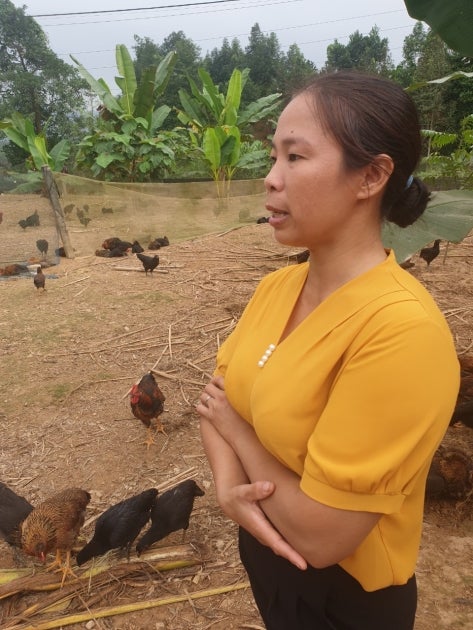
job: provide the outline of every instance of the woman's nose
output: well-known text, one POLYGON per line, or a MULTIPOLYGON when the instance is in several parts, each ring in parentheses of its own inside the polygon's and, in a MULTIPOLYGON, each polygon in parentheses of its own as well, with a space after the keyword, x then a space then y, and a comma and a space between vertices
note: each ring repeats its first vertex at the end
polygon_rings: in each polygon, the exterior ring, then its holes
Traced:
POLYGON ((281 186, 281 179, 278 175, 276 166, 276 162, 273 162, 272 166, 270 170, 264 180, 265 188, 268 193, 271 190, 278 190, 281 186))

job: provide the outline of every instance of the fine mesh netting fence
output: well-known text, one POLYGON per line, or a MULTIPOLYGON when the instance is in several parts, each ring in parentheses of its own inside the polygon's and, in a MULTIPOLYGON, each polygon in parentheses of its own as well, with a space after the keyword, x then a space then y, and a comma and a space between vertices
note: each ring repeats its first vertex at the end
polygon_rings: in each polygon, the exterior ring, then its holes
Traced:
MULTIPOLYGON (((137 240, 146 251, 153 240, 166 236, 170 243, 186 240, 203 235, 222 231, 254 222, 264 214, 264 191, 263 180, 236 180, 231 183, 229 195, 224 198, 218 198, 215 182, 192 182, 141 184, 102 182, 66 174, 53 173, 59 196, 59 202, 64 214, 66 228, 75 256, 91 255, 100 250, 105 239, 115 237, 132 242, 137 240)), ((63 244, 58 236, 54 212, 47 196, 31 195, 8 195, 3 195, 0 210, 5 206, 1 228, 2 236, 0 256, 0 268, 6 265, 45 262, 53 265, 58 262, 59 249, 63 244), (38 240, 48 241, 48 250, 46 254, 40 252, 37 244, 38 240)))

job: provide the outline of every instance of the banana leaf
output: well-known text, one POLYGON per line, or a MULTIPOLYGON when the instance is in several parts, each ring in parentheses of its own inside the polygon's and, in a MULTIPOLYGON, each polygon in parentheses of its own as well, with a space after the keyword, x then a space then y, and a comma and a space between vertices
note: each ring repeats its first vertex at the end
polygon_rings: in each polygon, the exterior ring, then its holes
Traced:
POLYGON ((208 73, 203 69, 199 67, 198 73, 202 83, 204 90, 207 94, 209 98, 206 101, 212 111, 216 121, 218 121, 220 116, 223 109, 223 105, 218 90, 213 81, 209 73, 208 73))
POLYGON ((203 138, 203 146, 202 146, 205 157, 210 164, 213 172, 217 171, 221 164, 221 154, 220 143, 215 129, 210 127, 205 130, 203 138))
POLYGON ((52 170, 56 171, 60 171, 64 165, 69 156, 71 148, 70 144, 67 139, 63 139, 55 145, 49 152, 53 162, 52 170))
POLYGON ((404 0, 409 15, 413 18, 427 23, 441 38, 449 47, 467 57, 473 57, 473 0, 404 0))
POLYGON ((161 128, 165 120, 168 116, 171 111, 170 107, 166 105, 163 105, 153 111, 152 115, 151 120, 150 134, 152 134, 157 130, 161 128))
POLYGON ((223 144, 221 144, 221 164, 227 166, 235 166, 239 161, 241 153, 241 139, 239 127, 233 126, 226 129, 226 138, 223 144))
POLYGON ((48 153, 46 146, 45 140, 43 136, 33 136, 27 136, 28 145, 28 149, 33 160, 35 167, 38 171, 45 165, 52 166, 52 162, 51 158, 48 153))
POLYGON ((423 215, 413 224, 405 228, 401 228, 387 221, 383 226, 382 234, 384 247, 393 248, 398 262, 403 262, 426 245, 437 239, 459 243, 466 237, 473 228, 473 191, 465 190, 450 190, 434 192, 423 215))
POLYGON ((26 136, 12 127, 4 126, 3 124, 5 121, 0 122, 0 127, 5 134, 8 138, 10 140, 25 151, 29 153, 29 148, 26 136))
POLYGON ((96 80, 74 56, 70 55, 71 59, 78 67, 79 72, 88 83, 91 88, 103 103, 106 108, 115 115, 120 116, 123 114, 123 110, 120 104, 111 93, 110 89, 103 79, 96 80))
POLYGON ((134 112, 134 116, 147 118, 152 111, 155 103, 154 90, 154 77, 156 73, 156 68, 152 66, 143 70, 139 83, 135 91, 133 100, 134 112))
POLYGON ((240 127, 250 123, 254 123, 271 114, 279 106, 281 94, 279 93, 275 93, 264 97, 259 98, 258 100, 251 103, 239 114, 237 124, 240 127))
POLYGON ((184 111, 184 116, 177 115, 183 124, 190 122, 199 129, 202 129, 205 124, 205 117, 201 107, 195 99, 190 97, 186 91, 181 88, 178 92, 179 98, 184 111))
POLYGON ((136 75, 132 59, 127 49, 123 44, 116 45, 116 56, 117 68, 121 76, 115 78, 116 83, 123 93, 119 99, 122 106, 123 112, 128 116, 133 116, 134 110, 134 97, 137 87, 136 75))
POLYGON ((156 70, 154 81, 154 93, 155 101, 162 95, 165 90, 177 60, 177 53, 171 50, 159 64, 156 70))
POLYGON ((238 111, 240 106, 242 90, 242 73, 237 69, 235 69, 230 78, 227 91, 225 105, 225 117, 224 124, 231 125, 236 125, 238 111))
POLYGON ((442 84, 448 81, 463 78, 473 78, 473 72, 468 73, 463 71, 456 71, 451 74, 437 79, 430 80, 426 80, 418 82, 413 83, 406 88, 405 87, 406 91, 413 91, 426 86, 430 84, 442 84))

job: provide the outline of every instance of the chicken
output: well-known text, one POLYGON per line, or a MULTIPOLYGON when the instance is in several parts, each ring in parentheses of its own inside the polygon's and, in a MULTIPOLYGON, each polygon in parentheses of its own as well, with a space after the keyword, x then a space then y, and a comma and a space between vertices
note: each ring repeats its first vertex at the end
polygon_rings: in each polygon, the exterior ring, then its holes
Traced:
POLYGON ((130 396, 130 404, 133 415, 138 419, 148 428, 148 434, 146 442, 147 447, 155 443, 154 438, 151 433, 151 421, 156 418, 156 433, 160 432, 165 433, 163 426, 158 417, 163 412, 164 408, 163 404, 165 400, 165 396, 160 389, 152 373, 148 372, 141 378, 139 382, 134 384, 129 392, 130 396))
POLYGON ((61 587, 63 585, 67 575, 75 576, 70 567, 71 549, 75 543, 85 518, 85 511, 91 497, 88 491, 75 487, 70 487, 45 500, 34 508, 22 523, 21 530, 21 548, 26 554, 34 556, 45 562, 47 554, 56 552, 56 559, 46 570, 51 570, 58 566, 57 571, 62 571, 61 587), (66 557, 63 564, 62 557, 64 552, 66 557))
POLYGON ((116 247, 122 242, 120 238, 116 237, 111 237, 106 239, 105 239, 103 243, 102 244, 102 248, 106 250, 112 249, 116 247))
POLYGON ((73 203, 69 203, 71 204, 67 204, 63 209, 65 215, 69 215, 72 211, 75 206, 73 203))
POLYGON ((158 266, 159 262, 159 258, 157 254, 152 257, 146 255, 138 252, 136 255, 142 263, 146 276, 148 272, 152 273, 154 269, 158 266))
POLYGON ((426 486, 426 496, 432 498, 436 497, 449 499, 464 500, 471 496, 473 489, 473 462, 471 457, 463 451, 457 448, 447 448, 441 445, 434 455, 428 474, 426 486))
POLYGON ((145 250, 143 248, 137 240, 135 240, 132 244, 132 245, 131 249, 132 253, 141 253, 145 250))
POLYGON ((49 244, 47 240, 45 239, 39 239, 36 241, 36 245, 39 251, 43 256, 43 258, 46 257, 48 250, 49 244))
POLYGON ((35 286, 37 290, 42 289, 45 291, 45 282, 46 278, 42 270, 42 266, 38 266, 37 271, 33 279, 34 281, 34 286, 35 286))
POLYGON ((1 269, 0 270, 0 275, 7 276, 22 275, 20 274, 29 273, 28 267, 24 264, 14 263, 15 264, 8 265, 1 269))
POLYGON ((439 255, 440 249, 440 239, 436 239, 433 246, 429 247, 422 248, 419 254, 420 257, 425 260, 428 267, 432 261, 439 255))
POLYGON ((86 227, 91 220, 90 218, 85 216, 81 216, 79 219, 80 223, 86 227))
POLYGON ((101 555, 112 549, 121 548, 126 548, 128 557, 131 546, 141 530, 149 520, 152 507, 158 494, 158 489, 151 488, 122 501, 110 507, 98 517, 92 539, 77 553, 76 560, 79 566, 86 562, 93 557, 101 555))
POLYGON ((194 480, 186 480, 169 490, 158 496, 151 510, 151 524, 149 528, 139 540, 136 546, 136 550, 139 555, 154 543, 162 539, 175 531, 183 529, 183 538, 188 527, 191 513, 194 505, 194 500, 196 496, 203 496, 205 493, 194 480))
POLYGON ((4 538, 10 545, 20 546, 20 525, 23 521, 34 508, 25 498, 17 494, 1 481, 0 483, 0 537, 4 538))
POLYGON ((103 215, 104 214, 112 214, 113 212, 113 208, 111 207, 102 207, 101 211, 103 215))
POLYGON ((127 250, 132 249, 133 243, 127 241, 123 241, 123 240, 117 237, 112 237, 105 240, 102 244, 102 248, 106 250, 121 250, 124 254, 127 250))
POLYGON ((162 247, 168 246, 169 244, 169 240, 167 236, 163 236, 165 237, 157 237, 152 241, 148 244, 148 249, 153 250, 159 249, 162 247))
POLYGON ((35 210, 35 212, 24 219, 19 220, 18 223, 23 229, 26 229, 26 227, 31 227, 40 225, 39 215, 37 210, 35 210))

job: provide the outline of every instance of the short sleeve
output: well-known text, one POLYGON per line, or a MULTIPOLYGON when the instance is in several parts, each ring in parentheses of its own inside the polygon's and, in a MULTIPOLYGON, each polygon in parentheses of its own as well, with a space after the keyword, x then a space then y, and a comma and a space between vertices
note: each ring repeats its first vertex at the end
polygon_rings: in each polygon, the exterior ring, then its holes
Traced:
POLYGON ((325 504, 342 509, 378 512, 388 514, 398 511, 419 474, 423 474, 448 425, 459 384, 459 368, 452 341, 444 329, 429 317, 417 316, 409 304, 405 313, 396 310, 398 320, 386 322, 384 315, 378 315, 365 328, 345 360, 332 388, 326 405, 309 440, 301 487, 306 494, 325 504))

